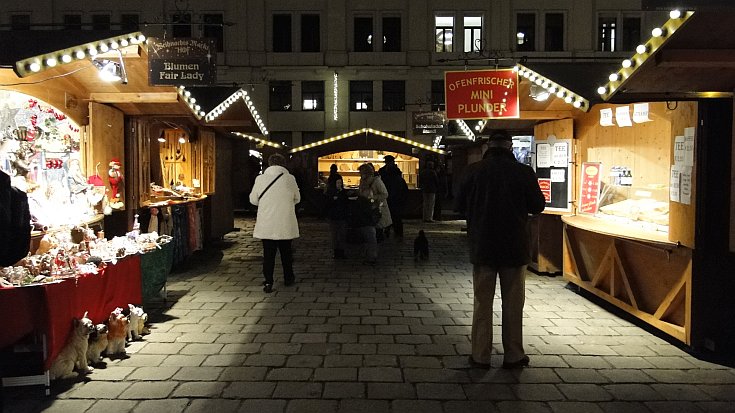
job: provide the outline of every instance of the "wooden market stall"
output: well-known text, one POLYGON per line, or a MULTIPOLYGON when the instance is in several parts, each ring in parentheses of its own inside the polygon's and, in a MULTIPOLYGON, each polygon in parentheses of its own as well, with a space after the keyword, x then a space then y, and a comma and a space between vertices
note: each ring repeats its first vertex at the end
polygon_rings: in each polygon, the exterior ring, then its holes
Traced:
POLYGON ((564 275, 566 279, 687 345, 701 356, 732 362, 735 348, 735 335, 730 314, 735 308, 731 293, 735 287, 735 280, 732 276, 734 263, 732 196, 733 158, 733 94, 735 79, 732 57, 735 41, 729 34, 729 23, 735 19, 735 9, 728 7, 713 9, 702 7, 693 12, 673 13, 658 33, 639 48, 598 92, 608 103, 593 105, 590 112, 575 118, 575 173, 580 179, 575 186, 575 215, 564 217, 564 275))

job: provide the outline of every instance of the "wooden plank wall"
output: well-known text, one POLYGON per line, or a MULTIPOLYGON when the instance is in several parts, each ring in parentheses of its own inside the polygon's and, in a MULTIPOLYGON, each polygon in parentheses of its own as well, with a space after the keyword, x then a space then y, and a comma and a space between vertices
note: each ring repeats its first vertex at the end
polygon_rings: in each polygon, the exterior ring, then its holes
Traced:
MULTIPOLYGON (((600 161, 603 165, 603 180, 608 182, 610 167, 615 166, 627 166, 632 170, 634 186, 662 185, 668 188, 670 176, 670 167, 673 163, 673 144, 675 135, 684 135, 683 127, 696 126, 696 102, 651 102, 649 106, 649 118, 653 121, 639 124, 634 122, 632 127, 622 127, 614 126, 604 127, 599 124, 600 109, 612 108, 613 112, 620 105, 608 104, 596 104, 591 111, 577 118, 575 125, 575 135, 578 139, 578 153, 576 161, 579 166, 584 161, 600 161)), ((694 205, 695 191, 693 178, 692 187, 692 205, 684 205, 669 201, 670 215, 670 225, 669 240, 694 248, 694 205)), ((575 198, 579 191, 575 187, 575 198)))
MULTIPOLYGON (((109 188, 109 181, 107 172, 109 168, 109 163, 112 158, 118 158, 122 164, 122 174, 126 175, 124 135, 124 116, 122 112, 107 105, 89 102, 89 133, 87 141, 87 152, 85 156, 86 170, 90 175, 94 174, 96 164, 100 162, 99 171, 100 175, 109 188)), ((127 182, 122 187, 123 197, 127 197, 127 182)))

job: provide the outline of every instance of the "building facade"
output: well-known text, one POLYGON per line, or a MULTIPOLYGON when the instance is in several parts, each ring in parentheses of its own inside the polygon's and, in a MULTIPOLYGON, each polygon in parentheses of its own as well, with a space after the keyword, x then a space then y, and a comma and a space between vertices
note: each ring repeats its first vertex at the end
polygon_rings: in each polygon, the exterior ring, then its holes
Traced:
POLYGON ((668 17, 665 11, 643 11, 641 0, 491 0, 458 0, 450 2, 434 0, 374 0, 370 2, 355 2, 340 0, 261 0, 193 2, 181 0, 154 2, 135 0, 117 4, 83 3, 67 0, 50 3, 32 0, 24 2, 4 2, 0 7, 0 27, 5 30, 139 30, 150 37, 215 37, 218 45, 218 84, 239 86, 247 89, 260 108, 272 139, 294 147, 364 127, 370 127, 431 144, 434 136, 412 136, 412 113, 443 109, 443 76, 445 71, 509 66, 518 61, 571 62, 583 63, 627 58, 640 41, 649 37, 650 30, 668 17))

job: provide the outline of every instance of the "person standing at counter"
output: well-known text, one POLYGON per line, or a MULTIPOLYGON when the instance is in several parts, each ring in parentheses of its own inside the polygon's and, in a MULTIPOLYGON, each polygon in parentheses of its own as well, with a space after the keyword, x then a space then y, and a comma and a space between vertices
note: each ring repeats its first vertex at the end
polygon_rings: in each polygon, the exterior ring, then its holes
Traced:
POLYGON ((395 163, 395 158, 391 155, 386 155, 384 158, 385 165, 379 170, 379 174, 388 192, 388 197, 387 202, 392 221, 392 225, 385 228, 385 235, 389 237, 390 228, 393 228, 396 237, 403 238, 403 231, 402 214, 406 197, 408 193, 408 187, 402 175, 401 171, 395 163))
POLYGON ((427 161, 424 168, 421 169, 419 175, 419 183, 422 191, 423 205, 423 222, 433 222, 434 208, 438 186, 438 177, 434 167, 434 161, 427 161))
POLYGON ((251 203, 258 207, 253 237, 262 240, 264 252, 263 269, 264 280, 263 285, 263 292, 271 293, 274 281, 273 276, 276 252, 280 251, 282 265, 284 273, 284 285, 289 286, 295 284, 295 278, 292 265, 293 261, 292 252, 292 240, 299 237, 298 223, 295 212, 295 205, 300 202, 300 193, 295 179, 284 166, 287 162, 282 154, 273 154, 268 159, 269 167, 260 175, 256 179, 249 197, 251 203))
POLYGON ((496 285, 496 277, 500 277, 502 306, 502 339, 504 351, 503 368, 520 368, 529 365, 529 359, 524 350, 522 328, 525 297, 525 269, 530 259, 529 237, 527 231, 528 215, 541 213, 545 207, 545 201, 533 169, 516 161, 511 151, 512 139, 506 132, 500 131, 491 135, 484 159, 469 166, 458 193, 457 210, 465 215, 467 222, 471 262, 473 267, 474 308, 471 334, 472 352, 469 358, 470 365, 489 369, 493 339, 493 302, 496 285))

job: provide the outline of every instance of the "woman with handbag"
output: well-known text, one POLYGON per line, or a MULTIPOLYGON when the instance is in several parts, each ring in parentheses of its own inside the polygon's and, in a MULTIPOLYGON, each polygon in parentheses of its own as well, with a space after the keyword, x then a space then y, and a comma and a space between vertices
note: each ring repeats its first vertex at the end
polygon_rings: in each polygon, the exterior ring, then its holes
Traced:
POLYGON ((390 212, 387 205, 388 192, 380 177, 376 176, 374 168, 371 164, 367 163, 361 165, 358 169, 360 173, 360 182, 358 192, 358 201, 363 201, 359 204, 369 205, 370 226, 366 225, 368 223, 363 221, 357 229, 362 236, 366 246, 366 263, 371 264, 375 264, 377 260, 377 245, 376 228, 381 230, 392 223, 390 212))
POLYGON ((264 280, 263 285, 264 292, 271 293, 273 285, 273 276, 276 252, 280 251, 282 265, 284 273, 284 285, 289 286, 295 283, 295 278, 292 266, 292 240, 299 237, 299 229, 294 207, 300 200, 300 193, 295 179, 284 166, 287 160, 280 154, 273 154, 268 159, 269 167, 260 175, 256 179, 249 197, 251 203, 258 207, 253 237, 262 240, 264 252, 263 269, 264 280))

